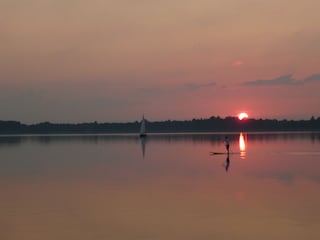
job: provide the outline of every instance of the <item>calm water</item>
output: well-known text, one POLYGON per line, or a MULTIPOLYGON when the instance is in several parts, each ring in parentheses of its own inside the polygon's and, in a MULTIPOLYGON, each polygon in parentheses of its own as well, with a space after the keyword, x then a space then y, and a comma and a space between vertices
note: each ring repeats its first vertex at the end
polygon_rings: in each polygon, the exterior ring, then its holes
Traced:
POLYGON ((231 154, 211 154, 210 152, 224 153, 225 149, 223 141, 225 134, 186 134, 150 135, 143 142, 135 135, 29 136, 0 137, 0 188, 1 192, 0 205, 0 239, 37 240, 52 239, 56 240, 109 239, 193 239, 320 239, 320 133, 234 133, 230 134, 231 154))

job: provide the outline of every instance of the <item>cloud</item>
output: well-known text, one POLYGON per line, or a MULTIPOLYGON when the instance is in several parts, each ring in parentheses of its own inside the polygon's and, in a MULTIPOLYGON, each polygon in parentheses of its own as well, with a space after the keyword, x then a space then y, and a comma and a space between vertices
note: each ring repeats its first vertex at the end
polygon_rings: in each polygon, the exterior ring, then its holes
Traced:
POLYGON ((249 81, 242 83, 242 85, 251 86, 262 86, 279 85, 289 85, 296 84, 296 81, 293 79, 291 74, 289 75, 285 75, 278 77, 274 79, 266 80, 259 80, 249 81))
POLYGON ((311 75, 303 80, 305 83, 309 82, 320 81, 320 74, 314 74, 312 75, 311 75))
POLYGON ((184 86, 188 88, 188 89, 195 90, 201 88, 206 88, 211 87, 216 85, 216 83, 214 82, 211 82, 207 83, 189 83, 184 86))
POLYGON ((306 83, 318 81, 320 81, 320 74, 314 74, 307 77, 301 80, 297 80, 293 78, 292 74, 287 74, 289 75, 283 75, 273 79, 264 80, 260 80, 248 81, 242 83, 241 85, 248 86, 266 86, 285 85, 302 85, 306 83))
POLYGON ((236 61, 231 65, 237 67, 242 65, 245 63, 243 61, 239 60, 236 61))

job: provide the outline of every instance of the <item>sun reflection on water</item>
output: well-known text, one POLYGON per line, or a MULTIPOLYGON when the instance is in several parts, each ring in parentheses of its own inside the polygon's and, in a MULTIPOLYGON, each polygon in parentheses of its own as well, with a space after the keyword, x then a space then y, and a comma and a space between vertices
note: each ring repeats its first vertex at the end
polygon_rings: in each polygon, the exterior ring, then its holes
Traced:
POLYGON ((246 135, 241 132, 239 137, 239 141, 240 157, 243 159, 245 159, 246 155, 246 148, 247 140, 246 135))

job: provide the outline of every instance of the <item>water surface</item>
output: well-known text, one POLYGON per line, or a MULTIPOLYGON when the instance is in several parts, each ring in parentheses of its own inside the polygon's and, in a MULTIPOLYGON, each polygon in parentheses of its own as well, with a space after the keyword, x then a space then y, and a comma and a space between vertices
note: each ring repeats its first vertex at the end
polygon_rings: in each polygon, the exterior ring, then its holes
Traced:
POLYGON ((135 135, 68 135, 34 136, 0 136, 0 188, 1 192, 0 207, 0 239, 20 240, 57 239, 218 239, 320 239, 320 133, 275 133, 173 134, 154 134, 142 139, 135 135), (230 138, 230 155, 225 154, 224 139, 225 134, 230 138))

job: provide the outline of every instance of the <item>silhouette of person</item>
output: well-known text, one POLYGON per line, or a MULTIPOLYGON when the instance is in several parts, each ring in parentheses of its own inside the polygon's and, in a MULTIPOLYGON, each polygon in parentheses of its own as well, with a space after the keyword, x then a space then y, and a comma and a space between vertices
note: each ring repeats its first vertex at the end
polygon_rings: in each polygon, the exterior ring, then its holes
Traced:
POLYGON ((225 145, 228 155, 229 153, 229 148, 230 144, 228 136, 225 136, 225 145))
POLYGON ((228 171, 230 165, 229 154, 229 152, 226 159, 226 161, 225 170, 228 171))

